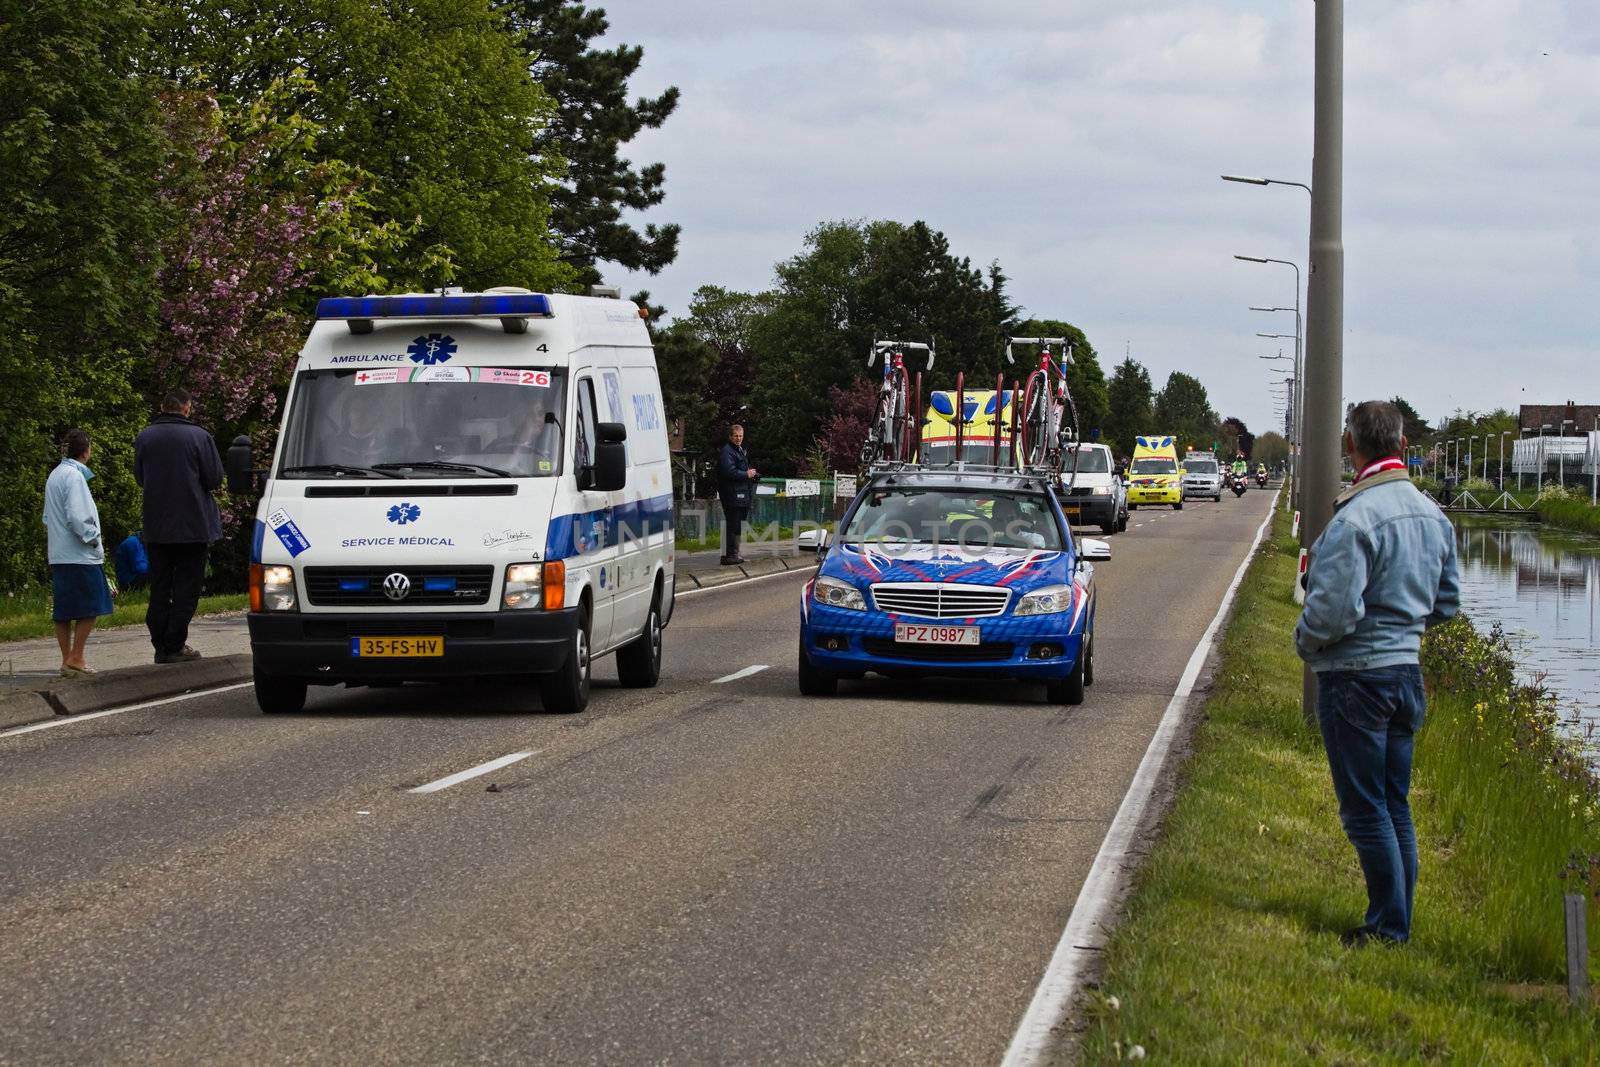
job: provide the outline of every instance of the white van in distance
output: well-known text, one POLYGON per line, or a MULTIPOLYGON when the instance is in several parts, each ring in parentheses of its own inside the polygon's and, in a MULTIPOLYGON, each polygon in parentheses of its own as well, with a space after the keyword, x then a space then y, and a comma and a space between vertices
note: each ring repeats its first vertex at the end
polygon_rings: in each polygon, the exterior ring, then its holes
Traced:
MULTIPOLYGON (((257 512, 250 570, 250 631, 256 698, 264 713, 302 709, 309 684, 357 685, 494 676, 536 678, 545 709, 571 714, 587 706, 592 659, 614 651, 623 685, 653 686, 659 677, 663 628, 672 615, 674 583, 672 484, 662 396, 650 339, 639 308, 621 299, 539 294, 504 287, 479 294, 453 293, 323 299, 294 371, 279 437, 257 512)), ((230 491, 246 491, 256 482, 245 438, 228 451, 230 491)))

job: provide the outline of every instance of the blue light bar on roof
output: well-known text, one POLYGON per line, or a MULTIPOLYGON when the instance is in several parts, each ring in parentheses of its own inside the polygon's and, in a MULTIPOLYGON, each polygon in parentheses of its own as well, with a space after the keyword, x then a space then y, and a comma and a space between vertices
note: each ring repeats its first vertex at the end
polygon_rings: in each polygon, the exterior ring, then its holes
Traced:
POLYGON ((335 319, 356 320, 489 317, 512 318, 549 317, 553 315, 549 299, 545 294, 518 294, 376 296, 326 298, 319 300, 316 314, 318 319, 335 319))

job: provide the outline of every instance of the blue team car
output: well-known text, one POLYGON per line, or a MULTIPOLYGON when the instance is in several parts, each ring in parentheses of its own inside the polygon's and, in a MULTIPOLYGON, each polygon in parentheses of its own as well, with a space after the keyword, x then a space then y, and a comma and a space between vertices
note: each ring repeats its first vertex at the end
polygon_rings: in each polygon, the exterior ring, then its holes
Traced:
POLYGON ((1092 680, 1096 599, 1093 561, 1110 559, 1108 543, 1087 537, 1074 542, 1051 479, 1044 473, 902 469, 873 473, 855 498, 803 595, 798 657, 799 688, 806 696, 835 694, 840 679, 859 679, 869 672, 887 676, 959 676, 1040 681, 1052 703, 1079 704, 1092 680))

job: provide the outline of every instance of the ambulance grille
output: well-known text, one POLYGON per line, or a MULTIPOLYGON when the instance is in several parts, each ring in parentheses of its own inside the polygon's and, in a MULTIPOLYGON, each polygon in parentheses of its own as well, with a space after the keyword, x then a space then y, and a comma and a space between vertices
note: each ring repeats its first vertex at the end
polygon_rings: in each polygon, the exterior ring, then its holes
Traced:
POLYGON ((399 565, 386 567, 309 567, 304 571, 308 602, 316 606, 349 606, 384 607, 401 609, 432 605, 480 605, 488 602, 494 579, 494 568, 490 566, 426 566, 399 565), (385 594, 385 580, 396 574, 405 575, 406 595, 397 599, 385 594))

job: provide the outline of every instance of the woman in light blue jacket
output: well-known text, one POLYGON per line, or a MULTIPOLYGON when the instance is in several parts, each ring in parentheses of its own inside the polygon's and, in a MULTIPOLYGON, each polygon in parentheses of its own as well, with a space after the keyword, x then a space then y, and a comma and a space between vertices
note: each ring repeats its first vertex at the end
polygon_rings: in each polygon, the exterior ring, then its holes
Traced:
POLYGON ((48 478, 45 489, 43 522, 47 529, 49 562, 52 576, 55 633, 62 653, 62 677, 93 673, 83 658, 86 642, 98 616, 112 613, 111 593, 104 572, 104 551, 98 511, 87 484, 93 473, 86 465, 91 449, 89 435, 79 428, 68 432, 63 441, 64 457, 48 478))

